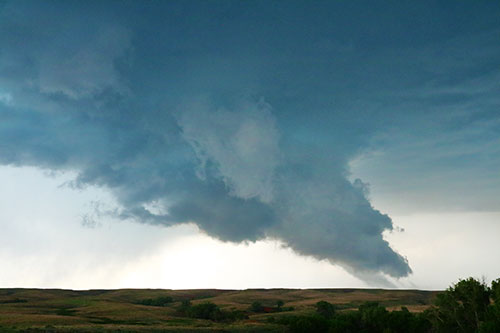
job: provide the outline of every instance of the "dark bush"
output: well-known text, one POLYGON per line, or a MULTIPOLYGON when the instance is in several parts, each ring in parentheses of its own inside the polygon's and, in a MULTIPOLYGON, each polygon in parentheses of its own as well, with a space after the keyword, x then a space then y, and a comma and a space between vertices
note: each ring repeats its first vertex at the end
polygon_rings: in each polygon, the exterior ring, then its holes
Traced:
POLYGON ((359 311, 350 311, 346 312, 337 314, 334 318, 330 320, 330 332, 348 333, 353 332, 362 332, 361 317, 359 311))
POLYGON ((321 316, 327 319, 329 319, 333 317, 335 313, 335 309, 334 305, 328 302, 324 301, 320 301, 316 303, 316 312, 321 316))
POLYGON ((328 310, 326 314, 329 318, 324 315, 318 313, 314 315, 304 316, 288 316, 279 318, 276 323, 287 325, 291 332, 333 332, 346 333, 353 332, 376 333, 405 333, 430 332, 431 326, 429 321, 422 315, 410 313, 405 307, 400 311, 395 311, 389 312, 385 308, 374 302, 369 302, 365 303, 359 307, 358 311, 352 311, 340 312, 331 314, 331 309, 328 302, 320 303, 318 307, 323 314, 323 310, 328 310))
POLYGON ((296 317, 296 319, 291 321, 290 328, 291 332, 298 333, 304 333, 315 332, 319 333, 324 332, 328 332, 329 326, 328 321, 324 318, 320 316, 305 316, 301 317, 296 317))
POLYGON ((207 303, 203 303, 196 305, 194 305, 189 308, 187 312, 188 316, 199 319, 204 319, 218 321, 222 319, 222 312, 219 307, 215 304, 210 302, 205 302, 207 303))
POLYGON ((251 312, 260 313, 264 312, 264 307, 261 302, 256 301, 252 303, 249 309, 251 312))
POLYGON ((387 323, 386 325, 390 332, 406 332, 410 333, 417 332, 429 332, 431 328, 431 324, 425 317, 420 314, 414 314, 408 311, 407 307, 403 307, 400 311, 393 311, 388 313, 386 317, 387 319, 387 323))
POLYGON ((207 302, 195 305, 192 305, 190 301, 186 300, 181 305, 178 309, 178 315, 190 317, 192 318, 210 320, 219 322, 223 321, 230 322, 239 320, 248 319, 248 317, 245 312, 237 310, 232 311, 228 311, 220 309, 215 303, 207 302))
POLYGON ((367 330, 371 332, 382 332, 386 324, 388 318, 388 312, 385 308, 381 306, 376 302, 367 302, 359 306, 358 310, 361 317, 362 327, 367 330))
POLYGON ((294 333, 300 333, 317 332, 319 333, 324 332, 328 332, 329 328, 329 322, 324 318, 318 315, 308 316, 295 316, 284 316, 277 319, 276 322, 283 325, 287 325, 290 331, 294 333))
POLYGON ((190 300, 187 299, 182 301, 180 306, 178 307, 177 308, 177 314, 181 316, 187 316, 187 314, 192 305, 190 300))
POLYGON ((163 297, 159 297, 151 299, 145 299, 138 302, 137 304, 145 305, 150 306, 165 306, 173 302, 173 301, 172 297, 168 296, 161 296, 163 297))

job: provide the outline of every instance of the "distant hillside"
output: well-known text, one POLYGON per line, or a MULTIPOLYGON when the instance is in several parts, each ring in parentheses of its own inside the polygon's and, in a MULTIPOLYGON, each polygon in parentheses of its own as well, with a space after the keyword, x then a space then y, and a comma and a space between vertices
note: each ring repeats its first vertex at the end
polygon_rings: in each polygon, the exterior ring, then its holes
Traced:
POLYGON ((135 332, 161 332, 165 331, 180 332, 215 331, 248 332, 286 332, 286 327, 276 323, 281 316, 297 315, 313 313, 317 302, 326 301, 335 305, 336 311, 345 311, 354 310, 366 301, 374 301, 390 310, 397 310, 404 306, 413 312, 420 312, 429 307, 437 292, 412 290, 352 289, 301 289, 190 290, 132 289, 79 291, 51 289, 0 289, 0 332, 7 332, 135 332), (209 318, 206 311, 218 311, 214 320, 196 318, 209 318), (208 302, 216 305, 209 309, 208 302), (198 315, 192 315, 194 310, 198 311, 198 315))

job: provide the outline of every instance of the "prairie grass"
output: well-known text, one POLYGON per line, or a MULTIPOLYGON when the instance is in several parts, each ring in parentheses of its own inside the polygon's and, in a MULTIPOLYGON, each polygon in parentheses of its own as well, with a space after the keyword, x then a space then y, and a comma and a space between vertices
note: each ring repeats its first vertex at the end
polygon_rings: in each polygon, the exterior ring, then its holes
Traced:
POLYGON ((398 310, 402 306, 406 306, 410 311, 421 312, 430 305, 437 292, 410 290, 352 289, 296 289, 196 290, 129 289, 111 290, 94 290, 82 291, 47 289, 0 289, 0 332, 115 332, 163 332, 167 331, 184 332, 222 331, 241 332, 284 332, 284 326, 271 323, 270 317, 278 318, 286 314, 302 315, 313 312, 315 303, 322 300, 335 304, 339 311, 353 310, 365 301, 376 301, 390 310, 398 310), (248 313, 248 318, 231 323, 216 322, 179 316, 178 308, 184 300, 190 300, 193 305, 205 302, 211 302, 228 311, 240 310, 248 313), (286 307, 293 307, 293 311, 285 312, 255 314, 248 311, 251 304, 257 301, 268 307, 275 307, 278 301, 283 301, 286 307), (139 304, 143 299, 154 299, 160 297, 172 297, 172 302, 162 306, 151 306, 139 304))

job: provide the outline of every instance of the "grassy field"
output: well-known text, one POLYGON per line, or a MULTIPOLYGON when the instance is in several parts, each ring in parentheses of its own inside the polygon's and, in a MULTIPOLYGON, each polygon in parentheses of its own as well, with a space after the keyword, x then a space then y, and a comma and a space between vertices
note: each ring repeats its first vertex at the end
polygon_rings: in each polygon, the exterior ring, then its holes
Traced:
POLYGON ((238 290, 181 290, 135 289, 78 291, 50 289, 0 289, 0 332, 162 332, 197 332, 210 331, 233 332, 286 332, 285 327, 274 323, 274 319, 284 315, 309 313, 315 311, 315 304, 322 300, 335 304, 339 311, 354 310, 365 301, 376 301, 391 311, 406 306, 410 311, 419 312, 425 310, 431 303, 437 292, 412 290, 348 289, 260 289, 238 290), (221 309, 229 311, 239 310, 244 311, 248 318, 229 323, 190 318, 179 314, 179 308, 184 300, 190 300, 193 305, 208 302, 216 303, 221 309), (284 301, 284 308, 294 307, 292 311, 265 313, 255 313, 248 311, 251 304, 257 301, 269 308, 275 307, 279 300, 284 301), (165 306, 151 306, 138 304, 147 299, 155 299, 168 296, 173 300, 165 306))

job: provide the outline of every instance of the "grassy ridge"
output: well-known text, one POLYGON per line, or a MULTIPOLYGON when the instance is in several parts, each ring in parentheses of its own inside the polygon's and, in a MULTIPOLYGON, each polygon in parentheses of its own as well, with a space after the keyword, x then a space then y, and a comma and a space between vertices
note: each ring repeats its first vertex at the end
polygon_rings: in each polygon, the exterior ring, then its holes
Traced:
POLYGON ((293 307, 293 311, 286 314, 307 314, 315 311, 314 305, 322 300, 335 304, 337 308, 345 310, 354 309, 366 301, 376 301, 390 310, 406 306, 410 311, 419 312, 429 307, 437 292, 412 290, 352 289, 309 289, 301 290, 293 289, 205 290, 182 290, 136 289, 75 291, 71 290, 44 289, 0 289, 0 331, 67 332, 110 332, 114 331, 129 332, 160 332, 165 331, 188 332, 213 331, 252 332, 284 332, 284 326, 270 323, 268 319, 272 316, 276 318, 285 313, 253 313, 248 311, 251 304, 256 301, 265 306, 272 307, 280 300, 284 302, 286 307, 293 307), (185 300, 190 300, 193 305, 209 302, 217 304, 221 309, 229 311, 241 310, 247 312, 248 318, 229 323, 183 317, 179 315, 178 309, 185 300), (143 305, 145 299, 171 298, 171 302, 162 306, 143 305))

